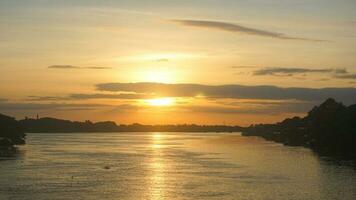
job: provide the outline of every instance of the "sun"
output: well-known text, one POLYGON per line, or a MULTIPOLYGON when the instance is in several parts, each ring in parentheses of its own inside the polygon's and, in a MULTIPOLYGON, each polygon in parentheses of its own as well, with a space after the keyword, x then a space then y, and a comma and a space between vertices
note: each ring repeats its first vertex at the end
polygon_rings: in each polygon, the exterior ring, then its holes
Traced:
POLYGON ((159 107, 166 106, 170 106, 174 104, 174 100, 171 98, 158 98, 154 99, 149 99, 144 101, 147 105, 159 107))

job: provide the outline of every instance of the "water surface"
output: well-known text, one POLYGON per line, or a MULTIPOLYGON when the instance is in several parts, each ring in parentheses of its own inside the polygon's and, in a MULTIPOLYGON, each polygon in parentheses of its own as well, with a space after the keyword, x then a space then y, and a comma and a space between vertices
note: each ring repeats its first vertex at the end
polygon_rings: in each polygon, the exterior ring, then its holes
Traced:
POLYGON ((352 163, 336 162, 326 158, 320 158, 308 149, 297 147, 288 147, 253 137, 243 137, 238 134, 224 133, 69 133, 56 134, 28 134, 27 144, 12 154, 0 156, 0 199, 11 200, 34 199, 38 200, 107 199, 131 199, 135 200, 146 199, 156 200, 161 199, 171 199, 178 200, 182 199, 207 200, 211 199, 256 200, 303 199, 323 200, 336 199, 351 200, 356 199, 356 171, 352 163))

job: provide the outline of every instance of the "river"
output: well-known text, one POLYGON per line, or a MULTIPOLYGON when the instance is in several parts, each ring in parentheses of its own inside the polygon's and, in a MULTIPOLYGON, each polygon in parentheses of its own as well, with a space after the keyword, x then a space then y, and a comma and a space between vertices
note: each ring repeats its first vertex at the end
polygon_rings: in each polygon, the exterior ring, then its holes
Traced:
POLYGON ((20 147, 13 154, 0 156, 0 200, 7 200, 58 200, 92 200, 106 199, 159 200, 169 199, 176 200, 184 199, 201 200, 217 199, 246 200, 284 200, 288 199, 313 200, 329 200, 333 199, 352 200, 356 199, 356 169, 354 163, 337 161, 327 158, 321 158, 308 149, 301 147, 289 147, 278 144, 254 137, 243 137, 236 133, 157 133, 67 133, 45 134, 36 133, 28 134, 26 145, 20 147))

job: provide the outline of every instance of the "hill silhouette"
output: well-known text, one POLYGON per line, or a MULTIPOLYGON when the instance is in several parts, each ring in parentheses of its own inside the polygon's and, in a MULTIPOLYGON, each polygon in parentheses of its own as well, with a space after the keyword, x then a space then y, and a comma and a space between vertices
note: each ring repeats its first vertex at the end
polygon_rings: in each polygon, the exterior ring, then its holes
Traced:
POLYGON ((262 124, 252 125, 244 130, 242 134, 245 136, 259 136, 269 140, 293 146, 306 146, 311 148, 318 153, 322 155, 334 156, 338 157, 356 159, 356 104, 348 106, 346 106, 330 98, 320 105, 315 107, 303 118, 297 117, 285 119, 284 121, 274 124, 262 124))

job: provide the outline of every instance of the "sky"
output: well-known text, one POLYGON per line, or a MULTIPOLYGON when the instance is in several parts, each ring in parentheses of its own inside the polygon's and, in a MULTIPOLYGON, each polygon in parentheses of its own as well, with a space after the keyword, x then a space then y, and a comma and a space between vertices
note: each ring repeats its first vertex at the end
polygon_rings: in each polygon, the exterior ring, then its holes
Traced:
POLYGON ((356 4, 355 0, 251 0, 247 1, 237 0, 156 0, 148 1, 126 0, 60 0, 1 0, 0 8, 0 112, 20 119, 26 117, 52 117, 76 120, 89 120, 96 121, 111 120, 121 124, 139 123, 148 124, 178 124, 183 123, 248 125, 258 123, 270 123, 280 121, 287 117, 301 116, 330 96, 347 105, 356 103, 356 4))

